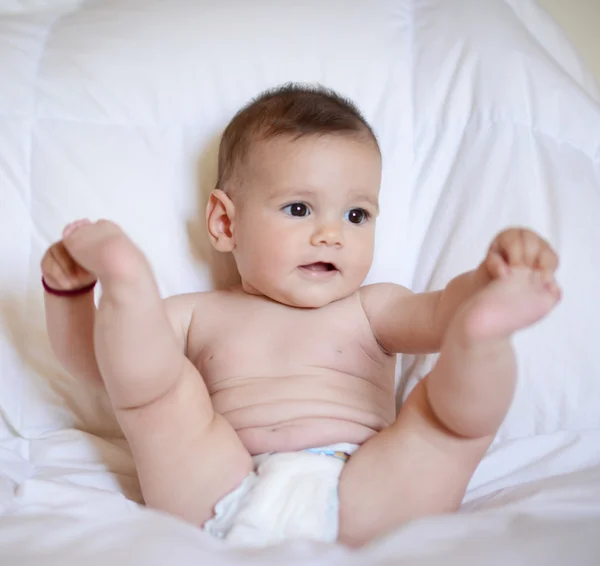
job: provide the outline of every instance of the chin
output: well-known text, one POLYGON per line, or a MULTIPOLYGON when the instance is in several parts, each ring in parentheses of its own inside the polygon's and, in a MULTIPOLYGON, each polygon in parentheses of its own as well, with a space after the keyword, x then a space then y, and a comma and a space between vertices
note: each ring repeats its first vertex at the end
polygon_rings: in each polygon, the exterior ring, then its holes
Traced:
POLYGON ((321 308, 339 300, 350 296, 355 290, 351 290, 350 292, 330 293, 299 293, 287 295, 278 301, 297 308, 321 308))

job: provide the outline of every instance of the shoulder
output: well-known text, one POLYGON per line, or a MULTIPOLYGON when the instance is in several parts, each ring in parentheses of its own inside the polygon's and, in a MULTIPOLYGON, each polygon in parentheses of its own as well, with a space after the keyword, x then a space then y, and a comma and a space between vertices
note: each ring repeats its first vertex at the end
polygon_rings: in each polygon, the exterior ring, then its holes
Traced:
POLYGON ((193 293, 187 293, 171 296, 164 299, 164 305, 170 315, 179 316, 184 316, 191 315, 198 304, 204 302, 207 298, 208 295, 213 294, 210 292, 195 292, 193 293))
POLYGON ((362 287, 359 291, 360 304, 370 327, 372 333, 380 347, 386 353, 391 355, 398 351, 390 341, 390 336, 396 334, 398 329, 406 323, 405 316, 410 309, 407 305, 415 295, 408 289, 400 285, 392 283, 377 283, 362 287))
POLYGON ((205 292, 195 292, 176 295, 165 298, 163 302, 166 314, 169 321, 177 338, 183 345, 186 352, 189 332, 195 318, 195 314, 202 312, 204 316, 201 318, 205 319, 210 317, 209 312, 215 302, 220 302, 224 299, 220 296, 226 292, 220 291, 209 291, 205 292))
POLYGON ((189 308, 193 310, 199 306, 204 306, 227 300, 232 294, 231 290, 214 290, 212 291, 193 292, 170 296, 164 299, 164 304, 168 310, 179 311, 187 311, 189 308))
POLYGON ((361 289, 361 305, 370 324, 372 332, 384 350, 399 353, 427 353, 439 351, 440 333, 438 322, 438 307, 440 299, 440 292, 415 293, 404 287, 394 284, 380 284, 371 286, 367 286, 361 289))
POLYGON ((375 315, 381 311, 381 309, 386 309, 393 302, 399 299, 411 297, 415 294, 405 287, 394 283, 376 283, 363 286, 359 289, 358 293, 361 305, 367 315, 375 315))
POLYGON ((224 303, 229 302, 236 293, 231 290, 216 290, 212 291, 185 293, 178 295, 174 295, 164 299, 164 305, 170 317, 187 319, 190 323, 195 312, 200 310, 204 313, 210 310, 222 308, 224 303))

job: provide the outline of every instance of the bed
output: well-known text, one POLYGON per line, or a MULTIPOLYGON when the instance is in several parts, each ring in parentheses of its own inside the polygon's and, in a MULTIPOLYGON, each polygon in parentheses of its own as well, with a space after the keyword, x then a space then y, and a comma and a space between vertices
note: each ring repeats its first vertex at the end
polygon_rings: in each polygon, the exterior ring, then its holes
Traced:
MULTIPOLYGON (((596 86, 556 24, 532 0, 306 0, 299 2, 220 0, 8 0, 0 4, 0 565, 142 564, 311 565, 600 564, 600 318, 600 99, 596 86), (236 109, 262 89, 289 81, 320 82, 354 99, 374 127, 383 151, 384 171, 376 256, 368 281, 394 281, 419 291, 441 287, 453 276, 478 264, 495 232, 510 225, 527 225, 548 238, 562 256, 558 276, 564 292, 562 304, 545 322, 515 337, 520 379, 513 406, 489 452, 474 475, 459 514, 413 521, 361 550, 311 543, 292 543, 255 551, 232 550, 187 524, 143 507, 131 456, 103 392, 68 377, 52 355, 45 329, 39 262, 45 248, 59 237, 63 225, 76 217, 109 218, 119 222, 148 255, 164 295, 222 286, 236 277, 229 263, 211 253, 203 233, 202 208, 214 181, 218 136, 236 109)), ((397 364, 399 404, 436 358, 404 356, 397 364)))

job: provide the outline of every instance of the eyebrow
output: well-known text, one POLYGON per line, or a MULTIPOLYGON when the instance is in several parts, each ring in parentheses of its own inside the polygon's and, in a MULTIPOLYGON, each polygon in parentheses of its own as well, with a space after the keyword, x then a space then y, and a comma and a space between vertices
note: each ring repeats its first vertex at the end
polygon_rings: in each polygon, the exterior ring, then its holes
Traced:
MULTIPOLYGON (((290 188, 285 190, 286 195, 290 195, 289 198, 293 198, 297 197, 302 198, 313 198, 317 195, 315 192, 309 189, 298 189, 290 188)), ((269 199, 275 199, 282 198, 284 195, 276 189, 269 193, 269 199)))
POLYGON ((380 210, 378 202, 367 196, 359 195, 361 196, 356 197, 357 202, 365 202, 372 206, 375 210, 376 214, 379 214, 380 210))

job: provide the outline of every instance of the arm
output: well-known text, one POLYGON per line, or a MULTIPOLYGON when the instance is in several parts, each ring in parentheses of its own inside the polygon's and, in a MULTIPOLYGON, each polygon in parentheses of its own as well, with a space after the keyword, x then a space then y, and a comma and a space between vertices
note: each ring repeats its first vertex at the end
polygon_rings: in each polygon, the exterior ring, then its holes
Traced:
MULTIPOLYGON (((97 383, 103 383, 94 355, 93 338, 95 312, 94 293, 90 291, 70 296, 57 296, 45 291, 44 295, 46 326, 52 348, 59 362, 71 376, 97 383)), ((48 248, 41 261, 41 269, 44 280, 49 287, 58 291, 74 292, 87 286, 96 280, 95 276, 82 268, 71 257, 61 240, 48 248)), ((65 235, 78 225, 74 223, 65 228, 65 235)))
POLYGON ((369 285, 361 288, 361 301, 374 334, 382 348, 389 353, 407 353, 418 354, 436 352, 440 350, 442 338, 449 322, 463 302, 472 296, 491 281, 486 271, 480 268, 463 274, 452 280, 443 291, 416 294, 399 285, 389 283, 369 285))
POLYGON ((97 383, 103 383, 95 358, 93 343, 93 329, 96 308, 94 302, 93 292, 71 297, 57 297, 45 291, 44 295, 46 322, 47 331, 54 354, 65 370, 73 377, 97 383))
MULTIPOLYGON (((58 297, 45 291, 44 296, 47 331, 54 354, 65 370, 73 377, 97 383, 103 383, 97 364, 94 349, 93 337, 96 309, 93 293, 70 297, 58 297)), ((187 294, 167 298, 164 302, 167 315, 178 341, 185 352, 187 345, 187 335, 195 302, 195 295, 187 294)))
MULTIPOLYGON (((96 383, 103 383, 96 359, 94 348, 94 329, 96 310, 93 291, 82 294, 65 297, 60 297, 47 292, 44 293, 46 326, 53 352, 64 369, 73 377, 96 383)), ((94 281, 95 277, 73 261, 61 240, 51 246, 42 259, 41 266, 44 279, 51 288, 63 291, 78 289, 94 281)), ((194 295, 186 294, 165 299, 166 312, 178 342, 185 352, 187 342, 187 335, 195 302, 194 295)))
POLYGON ((363 287, 360 295, 362 304, 376 338, 384 350, 390 353, 427 353, 439 351, 447 326, 463 303, 495 279, 506 276, 512 267, 527 267, 539 270, 550 282, 558 264, 558 258, 548 243, 532 231, 525 229, 511 228, 500 233, 493 241, 484 260, 476 270, 465 273, 453 279, 443 291, 414 294, 402 286, 391 284, 376 284, 363 287))

